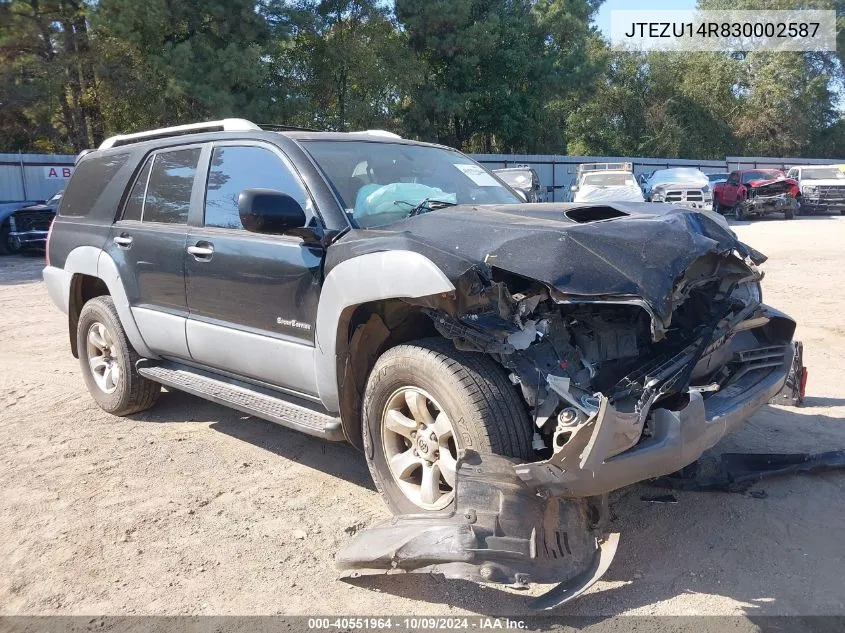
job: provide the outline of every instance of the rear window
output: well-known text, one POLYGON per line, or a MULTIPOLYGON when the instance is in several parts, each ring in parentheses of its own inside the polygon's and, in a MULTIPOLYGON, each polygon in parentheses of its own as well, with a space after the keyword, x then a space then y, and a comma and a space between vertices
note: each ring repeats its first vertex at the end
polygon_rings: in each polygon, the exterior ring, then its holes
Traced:
POLYGON ((58 213, 62 216, 85 216, 93 208, 111 180, 126 162, 129 155, 125 153, 102 156, 91 156, 82 161, 76 168, 72 176, 67 189, 59 205, 58 213))

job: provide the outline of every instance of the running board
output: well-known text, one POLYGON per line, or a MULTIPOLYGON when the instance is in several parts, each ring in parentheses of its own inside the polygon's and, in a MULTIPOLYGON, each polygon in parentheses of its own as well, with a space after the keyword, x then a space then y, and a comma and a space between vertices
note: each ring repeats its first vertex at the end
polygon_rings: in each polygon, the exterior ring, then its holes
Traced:
POLYGON ((244 382, 168 361, 161 362, 142 359, 136 365, 138 373, 151 380, 233 409, 255 416, 310 435, 334 441, 344 441, 340 418, 316 410, 303 400, 244 382))

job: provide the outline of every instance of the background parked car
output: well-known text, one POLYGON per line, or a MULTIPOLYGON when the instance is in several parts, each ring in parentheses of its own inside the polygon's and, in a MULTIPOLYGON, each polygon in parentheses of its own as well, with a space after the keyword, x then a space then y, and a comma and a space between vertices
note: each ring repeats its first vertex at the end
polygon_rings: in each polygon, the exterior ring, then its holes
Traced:
POLYGON ((633 173, 632 162, 624 163, 585 163, 579 165, 577 184, 572 186, 573 202, 614 201, 633 201, 640 202, 644 200, 641 190, 633 173))
POLYGON ((786 219, 792 219, 798 207, 797 198, 799 192, 797 180, 786 178, 782 171, 771 169, 750 169, 731 172, 727 182, 715 184, 713 194, 713 210, 723 214, 732 211, 737 219, 745 219, 752 216, 762 216, 772 212, 783 213, 786 219))
POLYGON ((811 214, 817 212, 838 211, 845 216, 845 172, 835 165, 810 165, 808 166, 795 166, 789 169, 787 177, 797 180, 800 192, 798 196, 799 214, 811 214))
POLYGON ((523 194, 527 202, 544 202, 546 197, 538 175, 534 169, 518 167, 520 168, 507 168, 494 170, 494 173, 509 186, 523 194))
POLYGON ((59 191, 46 202, 0 212, 0 254, 14 254, 28 248, 41 248, 45 246, 50 226, 55 216, 63 191, 59 191))
POLYGON ((644 185, 644 193, 646 201, 655 202, 664 202, 697 209, 711 210, 712 201, 710 181, 704 173, 697 169, 683 167, 658 170, 651 175, 644 185))

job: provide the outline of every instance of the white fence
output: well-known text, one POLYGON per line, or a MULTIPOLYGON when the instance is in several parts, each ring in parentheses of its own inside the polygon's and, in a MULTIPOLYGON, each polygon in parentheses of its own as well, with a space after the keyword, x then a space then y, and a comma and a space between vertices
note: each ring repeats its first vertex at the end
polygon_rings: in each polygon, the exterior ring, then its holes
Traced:
POLYGON ((663 159, 659 158, 590 156, 471 154, 473 158, 490 169, 494 169, 527 165, 535 169, 542 185, 547 187, 549 201, 567 201, 570 188, 576 182, 578 165, 582 163, 605 162, 629 162, 633 164, 634 174, 649 173, 655 170, 676 167, 691 167, 699 169, 705 173, 727 172, 739 169, 758 168, 768 168, 785 169, 793 165, 816 164, 845 163, 845 159, 815 159, 752 157, 728 157, 724 160, 663 159))
MULTIPOLYGON (((591 162, 632 162, 636 174, 673 167, 695 167, 706 173, 725 172, 737 169, 765 167, 784 169, 792 165, 813 164, 845 163, 845 159, 816 159, 749 157, 726 157, 725 161, 713 160, 661 159, 654 158, 587 156, 474 154, 472 158, 492 169, 528 165, 536 170, 543 186, 547 188, 550 200, 559 201, 565 200, 576 177, 579 164, 591 162)), ((73 169, 74 155, 0 154, 0 203, 13 201, 46 199, 65 186, 73 169)))
POLYGON ((27 200, 45 200, 64 187, 73 170, 74 156, 70 155, 6 154, 0 153, 0 203, 27 200))

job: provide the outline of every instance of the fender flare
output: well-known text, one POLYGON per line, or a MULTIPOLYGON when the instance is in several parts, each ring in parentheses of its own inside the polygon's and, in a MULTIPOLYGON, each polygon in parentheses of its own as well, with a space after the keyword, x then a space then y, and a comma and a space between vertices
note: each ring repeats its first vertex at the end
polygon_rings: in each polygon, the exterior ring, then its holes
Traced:
POLYGON ((143 357, 153 358, 157 357, 147 346, 132 315, 129 302, 116 264, 110 255, 101 249, 90 246, 81 246, 72 250, 65 259, 64 271, 70 274, 82 274, 101 279, 105 284, 113 301, 127 337, 138 354, 143 357))
POLYGON ((345 309, 371 301, 400 298, 417 298, 456 290, 454 285, 434 263, 423 255, 410 251, 395 250, 360 255, 336 265, 325 278, 319 299, 315 332, 315 371, 318 394, 324 406, 330 411, 339 411, 339 387, 336 351, 340 318, 345 309))

